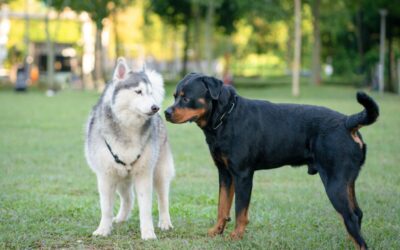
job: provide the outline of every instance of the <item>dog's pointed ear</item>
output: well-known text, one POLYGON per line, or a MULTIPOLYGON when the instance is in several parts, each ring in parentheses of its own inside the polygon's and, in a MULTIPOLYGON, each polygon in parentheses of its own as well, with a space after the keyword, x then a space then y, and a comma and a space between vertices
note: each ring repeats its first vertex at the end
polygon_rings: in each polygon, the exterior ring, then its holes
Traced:
POLYGON ((203 76, 203 81, 210 94, 212 98, 212 99, 217 100, 219 97, 223 84, 224 83, 220 80, 213 77, 211 77, 205 76, 204 78, 203 76))
POLYGON ((117 64, 115 70, 114 69, 113 80, 114 80, 118 81, 126 79, 127 75, 130 70, 124 57, 119 57, 117 61, 117 64))

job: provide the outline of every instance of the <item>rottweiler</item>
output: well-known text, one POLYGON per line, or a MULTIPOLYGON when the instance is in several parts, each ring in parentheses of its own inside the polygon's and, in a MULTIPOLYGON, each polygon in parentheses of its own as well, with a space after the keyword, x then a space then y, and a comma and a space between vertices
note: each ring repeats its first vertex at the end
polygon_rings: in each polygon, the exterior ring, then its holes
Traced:
POLYGON ((247 224, 249 223, 248 212, 252 188, 254 171, 262 169, 272 169, 287 165, 296 166, 307 165, 309 174, 319 174, 329 199, 336 210, 342 217, 347 231, 355 243, 357 248, 367 249, 367 245, 360 232, 363 214, 357 202, 355 191, 355 182, 366 157, 366 146, 359 131, 360 127, 374 123, 379 115, 379 108, 375 101, 363 92, 357 92, 357 101, 365 108, 361 112, 348 116, 324 107, 293 104, 277 104, 261 100, 252 100, 239 96, 233 87, 223 85, 222 81, 216 78, 196 73, 190 73, 179 82, 174 93, 175 103, 164 111, 166 119, 173 123, 195 122, 203 131, 212 156, 219 173, 219 193, 218 216, 215 226, 208 230, 208 235, 213 236, 223 233, 226 224, 230 219, 230 208, 235 194, 236 226, 230 236, 234 239, 242 238, 247 224))

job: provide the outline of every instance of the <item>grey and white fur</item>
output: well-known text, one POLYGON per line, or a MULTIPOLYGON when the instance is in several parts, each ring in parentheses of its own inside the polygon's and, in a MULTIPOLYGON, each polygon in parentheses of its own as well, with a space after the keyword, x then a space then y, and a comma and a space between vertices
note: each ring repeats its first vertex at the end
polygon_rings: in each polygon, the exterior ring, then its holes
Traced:
POLYGON ((139 208, 141 239, 156 239, 152 218, 152 195, 154 187, 158 197, 159 220, 158 225, 162 230, 167 230, 172 228, 169 210, 169 193, 170 183, 174 175, 174 164, 165 126, 158 112, 164 96, 163 79, 156 71, 144 70, 135 72, 130 69, 124 58, 119 58, 114 72, 112 81, 107 86, 98 102, 94 107, 89 117, 86 128, 85 155, 90 168, 94 171, 97 177, 98 189, 100 195, 101 219, 99 226, 92 235, 108 236, 111 232, 112 222, 118 223, 128 220, 134 203, 134 189, 136 194, 139 208), (118 193, 121 201, 118 214, 113 219, 113 208, 116 193, 118 193))

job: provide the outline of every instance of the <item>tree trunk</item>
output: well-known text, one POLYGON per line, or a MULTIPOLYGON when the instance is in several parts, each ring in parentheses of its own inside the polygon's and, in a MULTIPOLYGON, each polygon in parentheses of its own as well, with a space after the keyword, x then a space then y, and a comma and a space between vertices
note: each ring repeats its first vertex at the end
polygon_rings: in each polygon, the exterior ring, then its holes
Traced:
POLYGON ((31 51, 30 50, 30 26, 29 7, 29 1, 27 0, 25 0, 25 14, 24 19, 25 23, 24 38, 25 49, 26 49, 24 61, 25 76, 25 80, 26 84, 28 84, 30 71, 30 67, 31 61, 29 60, 31 51))
POLYGON ((214 21, 214 10, 215 12, 214 0, 209 0, 208 3, 206 19, 205 36, 205 48, 206 68, 206 74, 212 74, 213 69, 212 65, 213 55, 213 38, 212 33, 213 35, 214 21))
MULTIPOLYGON (((46 65, 48 88, 54 90, 56 89, 54 78, 55 71, 54 68, 54 45, 51 39, 49 27, 49 19, 50 7, 48 7, 48 8, 45 19, 45 23, 46 43, 47 58, 46 65)), ((52 2, 51 0, 48 0, 47 3, 48 6, 51 6, 52 2)))
POLYGON ((195 53, 194 52, 195 58, 194 58, 196 65, 196 67, 198 71, 202 71, 201 58, 202 53, 201 50, 201 24, 200 7, 199 5, 195 0, 192 4, 192 14, 194 18, 194 27, 193 38, 195 42, 193 44, 194 49, 195 53))
POLYGON ((287 24, 288 28, 288 37, 286 43, 286 50, 285 54, 286 66, 286 71, 289 72, 291 71, 293 62, 293 48, 294 32, 293 21, 294 20, 290 19, 287 24))
POLYGON ((118 29, 118 17, 117 12, 115 9, 112 13, 113 27, 114 34, 115 50, 115 55, 116 59, 122 55, 121 51, 120 40, 118 29))
POLYGON ((312 52, 312 66, 311 83, 314 85, 320 85, 321 83, 321 64, 320 60, 321 46, 320 25, 320 0, 315 0, 312 2, 313 24, 313 30, 314 44, 312 52))
POLYGON ((301 0, 294 0, 295 6, 295 35, 294 56, 293 67, 292 88, 292 95, 296 97, 300 95, 300 87, 299 89, 300 81, 300 71, 301 49, 301 0))
POLYGON ((384 82, 385 58, 385 50, 386 30, 386 22, 385 18, 387 14, 387 10, 381 8, 380 13, 381 17, 380 32, 380 49, 379 56, 380 54, 379 65, 379 92, 383 94, 384 89, 385 81, 384 82))
POLYGON ((188 54, 190 39, 190 27, 191 25, 189 21, 186 25, 186 27, 184 35, 184 45, 183 52, 182 67, 181 76, 184 77, 187 73, 188 58, 188 54))
POLYGON ((395 76, 396 72, 395 67, 396 66, 395 59, 395 55, 393 47, 393 40, 392 36, 389 36, 388 39, 388 52, 389 56, 388 73, 388 91, 391 92, 395 92, 395 76))
POLYGON ((103 73, 103 61, 102 44, 102 40, 101 38, 103 26, 100 24, 101 25, 97 25, 96 30, 95 51, 95 58, 94 79, 94 86, 96 90, 100 90, 100 87, 104 84, 103 73))
POLYGON ((400 96, 400 58, 398 59, 397 60, 397 92, 400 96))
POLYGON ((360 72, 361 74, 365 73, 365 59, 364 55, 363 36, 362 15, 362 14, 361 10, 358 10, 356 16, 356 22, 357 26, 356 30, 357 44, 360 61, 360 72))

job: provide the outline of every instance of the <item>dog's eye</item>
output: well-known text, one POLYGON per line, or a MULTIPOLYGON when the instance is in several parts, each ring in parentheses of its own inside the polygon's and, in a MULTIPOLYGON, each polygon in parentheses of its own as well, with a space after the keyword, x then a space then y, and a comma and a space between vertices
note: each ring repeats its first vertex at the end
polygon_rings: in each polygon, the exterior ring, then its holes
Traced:
POLYGON ((138 95, 142 95, 142 91, 141 90, 137 90, 135 91, 138 95))
POLYGON ((190 99, 186 97, 184 97, 183 100, 184 103, 188 103, 190 99))

